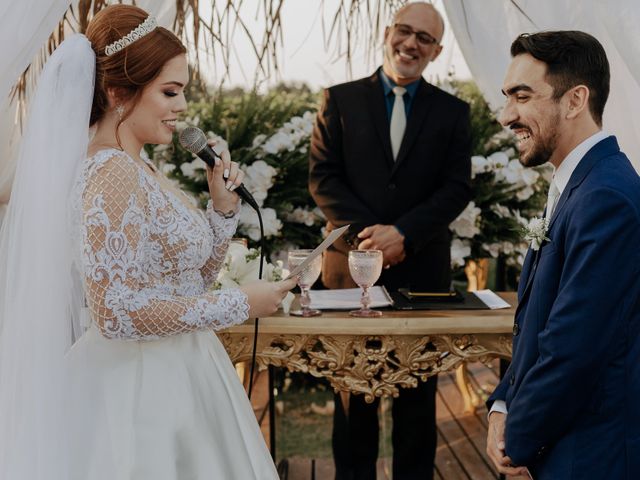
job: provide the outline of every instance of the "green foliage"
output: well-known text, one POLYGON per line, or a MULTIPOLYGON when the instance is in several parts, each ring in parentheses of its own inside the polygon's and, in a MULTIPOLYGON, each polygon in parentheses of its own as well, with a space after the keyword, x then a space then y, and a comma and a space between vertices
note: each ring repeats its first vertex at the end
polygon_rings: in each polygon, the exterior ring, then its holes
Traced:
MULTIPOLYGON (((321 97, 305 86, 280 85, 266 93, 254 91, 230 90, 216 92, 213 98, 202 97, 199 93, 189 104, 184 124, 199 126, 210 138, 226 138, 233 160, 242 164, 246 173, 245 184, 261 202, 265 224, 268 254, 295 247, 310 248, 319 242, 324 221, 322 214, 316 209, 308 191, 308 154, 312 122, 321 97)), ((462 266, 465 258, 501 257, 515 267, 521 262, 526 246, 522 241, 520 231, 528 220, 540 214, 546 198, 546 170, 524 170, 515 159, 514 139, 498 123, 474 82, 452 80, 442 86, 470 104, 473 145, 473 204, 451 225, 454 236, 455 266, 462 266)), ((180 147, 176 140, 170 147, 158 146, 151 154, 168 175, 194 194, 202 206, 206 204, 208 193, 204 169, 194 162, 194 156, 180 147)), ((253 247, 257 238, 256 219, 243 209, 240 216, 239 234, 247 237, 253 247)))
POLYGON ((489 144, 492 137, 502 131, 502 127, 498 122, 489 107, 476 84, 471 81, 462 81, 454 80, 450 82, 452 86, 456 91, 456 96, 470 104, 471 129, 473 133, 472 140, 472 151, 474 155, 481 155, 485 156, 498 150, 491 151, 489 144))
MULTIPOLYGON (((267 250, 271 253, 291 245, 302 248, 315 246, 320 238, 321 216, 315 215, 315 221, 310 225, 287 219, 297 207, 311 211, 315 208, 307 189, 309 134, 297 135, 293 143, 288 143, 288 148, 266 151, 264 144, 288 122, 309 112, 306 118, 314 115, 320 98, 304 86, 281 85, 266 93, 235 91, 219 91, 212 100, 204 98, 189 103, 184 123, 196 126, 204 131, 209 138, 222 138, 226 140, 233 160, 244 166, 250 166, 259 160, 276 169, 277 173, 262 206, 266 209, 273 209, 282 226, 276 234, 268 235, 267 250)), ((203 168, 190 168, 195 156, 180 147, 176 138, 173 144, 167 149, 161 146, 155 148, 153 156, 158 163, 169 167, 164 169, 168 176, 178 181, 182 187, 195 195, 202 207, 208 201, 208 188, 203 168), (170 172, 171 165, 176 166, 170 172)), ((243 234, 243 220, 247 220, 249 213, 242 213, 239 233, 249 236, 251 244, 255 245, 255 235, 247 234, 247 226, 243 234)), ((251 178, 246 178, 245 183, 250 190, 251 178)), ((304 123, 309 133, 311 119, 304 123)))

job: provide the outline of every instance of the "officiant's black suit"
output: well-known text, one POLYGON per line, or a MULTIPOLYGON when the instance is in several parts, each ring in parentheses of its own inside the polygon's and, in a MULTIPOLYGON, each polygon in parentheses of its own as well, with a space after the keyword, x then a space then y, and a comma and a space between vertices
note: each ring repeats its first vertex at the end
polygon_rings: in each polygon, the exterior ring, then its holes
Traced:
MULTIPOLYGON (((379 71, 370 77, 332 87, 325 91, 323 104, 318 114, 311 141, 309 188, 314 199, 328 219, 328 230, 350 223, 349 235, 339 240, 324 254, 322 281, 329 288, 355 287, 348 272, 347 252, 357 246, 355 235, 365 227, 376 224, 395 225, 405 237, 406 260, 382 272, 380 283, 392 291, 402 287, 429 290, 448 288, 450 283, 450 235, 448 226, 465 207, 471 198, 470 179, 470 129, 468 104, 421 79, 407 119, 406 129, 397 159, 393 160, 389 132, 390 121, 379 71)), ((436 376, 416 389, 402 390, 393 407, 394 480, 431 478, 436 441, 435 426, 435 402, 436 376)), ((348 420, 337 395, 333 445, 338 479, 374 478, 378 444, 377 402, 372 405, 365 404, 362 395, 351 395, 348 420)))

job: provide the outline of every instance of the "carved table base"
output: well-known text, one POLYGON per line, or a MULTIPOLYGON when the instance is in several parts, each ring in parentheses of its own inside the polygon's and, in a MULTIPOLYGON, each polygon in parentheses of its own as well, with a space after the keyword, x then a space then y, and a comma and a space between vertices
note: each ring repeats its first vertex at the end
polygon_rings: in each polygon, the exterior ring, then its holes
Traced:
MULTIPOLYGON (((496 357, 511 358, 511 334, 504 333, 409 335, 295 334, 259 333, 257 345, 257 363, 260 370, 270 365, 287 368, 291 371, 308 373, 314 376, 327 378, 336 391, 345 391, 364 395, 367 402, 372 402, 375 397, 389 396, 398 397, 399 388, 416 387, 419 381, 441 372, 450 371, 467 361, 487 362, 496 357)), ((251 361, 253 336, 244 332, 227 331, 218 334, 233 362, 251 361)))

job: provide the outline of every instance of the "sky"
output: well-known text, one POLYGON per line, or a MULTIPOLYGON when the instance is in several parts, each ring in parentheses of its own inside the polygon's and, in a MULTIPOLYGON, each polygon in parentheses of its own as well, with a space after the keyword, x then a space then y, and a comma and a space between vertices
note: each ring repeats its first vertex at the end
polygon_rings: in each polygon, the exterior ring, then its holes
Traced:
MULTIPOLYGON (((287 0, 284 4, 281 14, 283 39, 279 54, 279 75, 272 75, 263 83, 262 88, 281 82, 304 82, 315 89, 370 75, 382 62, 382 38, 378 41, 373 59, 366 55, 365 46, 362 41, 353 53, 352 70, 348 72, 346 59, 336 54, 336 43, 332 43, 329 50, 323 43, 322 20, 324 11, 325 26, 330 24, 331 16, 336 10, 340 0, 324 0, 324 10, 320 9, 323 2, 316 0, 287 0)), ((445 17, 445 35, 443 41, 443 51, 437 60, 427 67, 424 77, 431 82, 446 78, 448 72, 453 70, 455 78, 471 78, 468 68, 453 36, 441 0, 434 0, 434 4, 445 17)), ((257 63, 249 41, 243 32, 236 32, 232 42, 234 46, 232 52, 230 75, 224 82, 227 87, 239 86, 247 88, 252 86, 257 63)), ((219 85, 224 69, 221 59, 215 63, 201 50, 200 64, 202 72, 209 83, 219 85), (203 61, 208 58, 209 62, 203 61)), ((262 0, 248 0, 242 3, 243 18, 248 19, 248 28, 256 34, 264 30, 264 22, 255 19, 263 14, 255 14, 262 4, 262 0)))

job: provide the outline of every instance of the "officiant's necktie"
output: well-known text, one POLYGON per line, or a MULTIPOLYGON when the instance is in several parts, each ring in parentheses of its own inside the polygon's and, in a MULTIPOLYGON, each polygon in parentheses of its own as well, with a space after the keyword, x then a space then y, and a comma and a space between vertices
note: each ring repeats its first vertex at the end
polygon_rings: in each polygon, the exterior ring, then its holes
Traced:
POLYGON ((560 193, 555 183, 554 179, 552 179, 549 186, 548 196, 547 201, 546 218, 550 220, 551 219, 557 202, 560 196, 560 193))
POLYGON ((406 92, 405 88, 398 86, 393 87, 393 92, 395 95, 395 99, 391 115, 390 128, 390 136, 393 158, 395 162, 396 158, 400 149, 406 126, 406 117, 404 100, 403 96, 406 92))

